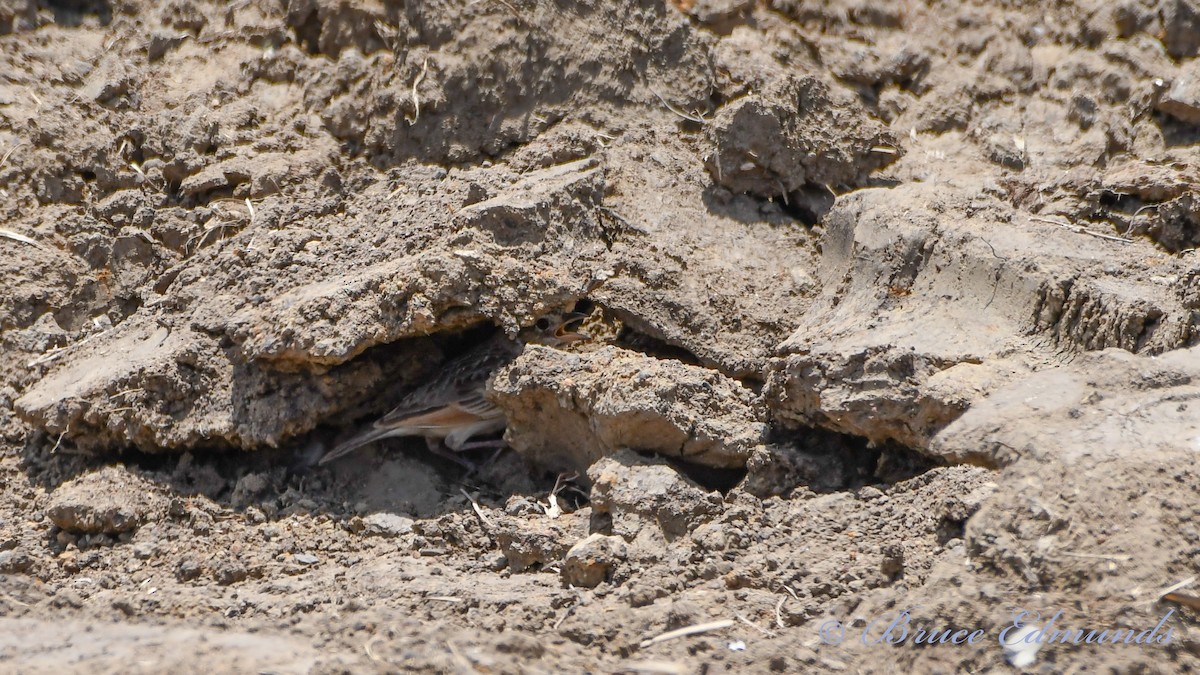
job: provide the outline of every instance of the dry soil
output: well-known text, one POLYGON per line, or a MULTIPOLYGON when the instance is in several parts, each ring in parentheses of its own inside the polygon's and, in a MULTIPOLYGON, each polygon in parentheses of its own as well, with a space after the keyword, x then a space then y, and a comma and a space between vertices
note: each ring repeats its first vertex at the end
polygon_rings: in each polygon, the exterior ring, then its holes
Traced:
POLYGON ((7 672, 535 673, 900 672, 1196 672, 1200 534, 1200 264, 1200 4, 1195 0, 1071 0, 1054 3, 965 0, 240 0, 0 0, 0 670, 7 672), (509 451, 468 455, 474 471, 429 453, 420 439, 390 439, 328 466, 315 460, 474 345, 567 307, 587 312, 592 340, 563 349, 531 345, 492 379, 488 395, 507 412, 509 451), (1046 626, 1063 631, 1026 666, 1011 666, 999 637, 1015 620, 1046 626))

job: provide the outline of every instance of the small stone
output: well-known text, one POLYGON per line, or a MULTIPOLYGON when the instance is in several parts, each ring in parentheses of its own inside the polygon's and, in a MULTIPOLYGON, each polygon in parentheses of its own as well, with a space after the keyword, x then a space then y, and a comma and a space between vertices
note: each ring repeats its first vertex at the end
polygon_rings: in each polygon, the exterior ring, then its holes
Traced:
POLYGON ((390 513, 374 513, 363 518, 364 532, 369 535, 392 538, 411 533, 415 522, 410 518, 405 517, 390 513))
POLYGON ((266 516, 262 510, 254 506, 250 506, 245 509, 244 513, 247 521, 251 524, 259 524, 266 521, 266 516))
POLYGON ((247 506, 266 490, 270 484, 268 475, 264 473, 250 473, 239 479, 234 488, 230 500, 232 505, 236 508, 241 508, 247 506))
POLYGON ((33 566, 33 560, 26 552, 19 550, 11 550, 0 553, 0 574, 21 574, 29 572, 33 566))
POLYGON ((1192 124, 1200 123, 1200 66, 1192 62, 1182 68, 1179 76, 1174 80, 1169 89, 1162 94, 1157 104, 1157 108, 1163 112, 1184 122, 1192 124))
POLYGON ((627 598, 629 605, 634 608, 646 607, 653 604, 657 598, 663 595, 659 589, 647 586, 640 586, 629 591, 627 598))
POLYGON ((677 598, 671 602, 666 615, 666 629, 675 630, 703 622, 706 615, 704 611, 697 603, 687 599, 677 598))
POLYGON ((719 523, 706 523, 692 531, 691 538, 698 550, 706 552, 725 550, 728 546, 728 537, 725 530, 725 526, 719 523))
POLYGON ((541 507, 533 501, 524 496, 514 495, 509 498, 505 506, 505 514, 516 517, 523 516, 535 516, 543 513, 541 507))
POLYGON ((234 560, 227 560, 217 564, 213 571, 213 578, 219 584, 224 586, 239 582, 248 577, 248 572, 245 566, 239 562, 234 560))
POLYGON ((509 569, 514 572, 523 572, 530 569, 542 569, 561 560, 570 548, 565 542, 569 537, 561 526, 545 519, 532 521, 515 520, 502 526, 497 533, 497 542, 501 551, 508 561, 509 569))
POLYGON ((189 558, 181 561, 176 571, 176 579, 183 582, 191 581, 199 577, 202 571, 202 567, 198 561, 189 558))
POLYGON ((878 488, 871 486, 864 486, 858 490, 858 498, 863 501, 871 501, 885 496, 885 494, 878 488))
POLYGON ((618 568, 627 559, 628 549, 624 541, 619 537, 597 534, 593 534, 572 547, 566 555, 561 571, 564 582, 571 586, 593 588, 607 581, 612 581, 618 568))
POLYGON ((612 532, 632 541, 644 527, 658 529, 670 540, 689 534, 705 523, 713 520, 723 511, 723 503, 719 493, 702 488, 662 460, 643 457, 631 451, 623 450, 596 463, 587 472, 593 484, 591 493, 592 507, 596 514, 612 514, 612 532))
POLYGON ((152 484, 141 477, 119 467, 106 467, 63 484, 52 493, 47 515, 55 525, 67 532, 116 534, 136 529, 163 508, 162 500, 152 484))
POLYGON ((83 604, 83 600, 79 594, 75 590, 68 588, 64 588, 57 591, 54 596, 51 602, 52 606, 60 608, 67 607, 79 609, 83 604))
POLYGON ((135 558, 144 560, 153 557, 157 551, 157 546, 154 542, 145 541, 139 542, 132 547, 132 552, 135 558))
POLYGON ((880 565, 880 570, 883 575, 891 581, 903 576, 905 565, 905 556, 903 546, 896 542, 890 542, 884 544, 881 548, 883 559, 880 565))
POLYGON ((319 558, 313 554, 301 553, 294 556, 295 561, 301 564, 308 565, 312 565, 319 562, 319 558))

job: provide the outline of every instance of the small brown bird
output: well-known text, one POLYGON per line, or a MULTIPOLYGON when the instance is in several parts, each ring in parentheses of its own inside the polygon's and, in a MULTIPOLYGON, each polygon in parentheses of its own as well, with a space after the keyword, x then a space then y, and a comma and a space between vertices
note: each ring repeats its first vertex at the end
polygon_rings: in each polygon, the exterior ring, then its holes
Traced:
POLYGON ((446 453, 441 444, 455 452, 482 447, 503 447, 503 441, 469 442, 472 437, 500 432, 506 427, 505 414, 485 397, 487 382, 501 368, 519 355, 527 342, 552 346, 558 346, 588 338, 587 334, 572 328, 589 315, 571 312, 541 317, 533 326, 522 330, 516 341, 510 340, 502 333, 475 349, 447 363, 435 378, 409 393, 398 406, 367 429, 335 447, 321 458, 320 463, 326 464, 376 440, 402 436, 423 436, 433 452, 461 462, 456 456, 446 453))

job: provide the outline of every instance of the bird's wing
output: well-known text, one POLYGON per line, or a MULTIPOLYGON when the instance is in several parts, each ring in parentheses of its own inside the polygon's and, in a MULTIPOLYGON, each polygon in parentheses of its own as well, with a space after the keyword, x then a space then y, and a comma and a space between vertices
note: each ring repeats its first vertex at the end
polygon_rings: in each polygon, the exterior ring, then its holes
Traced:
POLYGON ((448 405, 394 421, 395 425, 414 432, 419 432, 425 430, 451 429, 459 426, 472 424, 480 421, 484 417, 456 402, 448 405))
POLYGON ((388 437, 390 435, 390 430, 373 427, 343 442, 322 456, 318 463, 325 464, 344 456, 361 447, 376 440, 388 437))
POLYGON ((409 393, 396 408, 374 423, 370 428, 337 446, 320 460, 322 464, 347 454, 355 449, 375 440, 398 435, 419 435, 426 430, 440 430, 504 417, 503 412, 485 398, 487 381, 493 373, 515 356, 513 343, 494 341, 446 364, 437 377, 409 393))
POLYGON ((437 377, 409 393, 395 408, 375 423, 375 427, 384 428, 402 426, 409 426, 413 419, 435 413, 449 405, 464 413, 473 415, 479 418, 490 419, 501 413, 485 396, 487 383, 492 374, 515 356, 511 343, 494 341, 446 364, 437 377))

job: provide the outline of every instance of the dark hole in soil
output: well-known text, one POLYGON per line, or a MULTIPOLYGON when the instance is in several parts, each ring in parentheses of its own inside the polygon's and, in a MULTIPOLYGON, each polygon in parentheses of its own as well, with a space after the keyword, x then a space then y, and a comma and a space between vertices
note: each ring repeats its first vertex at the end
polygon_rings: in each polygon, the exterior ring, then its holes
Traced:
POLYGON ((877 482, 892 484, 918 476, 940 465, 932 459, 910 448, 896 444, 889 443, 868 452, 876 453, 872 462, 863 468, 868 468, 873 464, 870 476, 877 482))
POLYGON ((438 333, 431 336, 437 346, 441 349, 447 360, 458 357, 485 342, 497 333, 499 329, 492 324, 484 323, 463 330, 443 333, 438 333))
POLYGON ((625 324, 617 337, 616 344, 620 347, 658 358, 675 360, 692 365, 701 365, 700 359, 694 354, 685 348, 673 345, 665 341, 638 331, 625 324))
POLYGON ((818 185, 807 185, 789 194, 787 199, 779 202, 784 212, 809 227, 819 224, 832 208, 835 200, 835 195, 827 187, 818 185))
POLYGON ((746 469, 742 468, 731 469, 710 467, 667 458, 668 463, 678 472, 706 489, 719 491, 723 494, 727 493, 743 480, 746 474, 746 469))
POLYGON ((1154 112, 1153 117, 1159 124, 1162 131, 1163 140, 1168 147, 1179 147, 1192 146, 1200 142, 1200 131, 1194 123, 1185 122, 1160 112, 1154 112))
POLYGON ((1098 196, 1098 201, 1100 205, 1108 209, 1119 212, 1133 212, 1142 206, 1142 201, 1135 196, 1109 190, 1101 190, 1098 196))
POLYGON ((101 25, 108 26, 112 21, 112 10, 110 4, 105 0, 45 0, 45 6, 53 12, 56 24, 67 27, 79 27, 89 15, 97 17, 101 25))
POLYGON ((594 302, 587 298, 583 298, 576 302, 576 303, 572 309, 573 312, 585 314, 589 315, 592 314, 596 307, 594 302))
POLYGON ((938 543, 943 545, 954 539, 964 539, 966 519, 958 519, 944 516, 939 522, 935 532, 938 543))
POLYGON ((869 485, 896 483, 920 475, 937 466, 937 462, 907 447, 892 443, 872 446, 864 438, 815 428, 799 430, 777 431, 773 436, 771 450, 764 461, 752 469, 747 481, 747 490, 760 496, 785 493, 802 486, 817 492, 853 490, 869 485))

